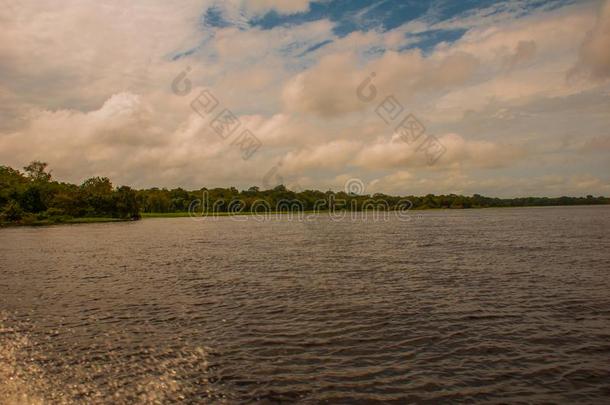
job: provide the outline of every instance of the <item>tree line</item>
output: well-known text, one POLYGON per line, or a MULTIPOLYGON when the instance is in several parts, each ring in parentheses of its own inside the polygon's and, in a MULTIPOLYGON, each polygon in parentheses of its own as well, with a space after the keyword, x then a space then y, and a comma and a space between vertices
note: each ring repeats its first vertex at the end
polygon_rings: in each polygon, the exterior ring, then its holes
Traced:
POLYGON ((127 186, 114 187, 107 177, 93 177, 78 185, 55 181, 47 169, 47 163, 34 161, 20 171, 7 166, 0 166, 0 222, 31 224, 42 223, 64 222, 76 218, 95 218, 140 219, 140 207, 138 203, 136 191, 127 186))
POLYGON ((413 209, 427 209, 446 208, 455 209, 501 207, 551 206, 576 205, 589 205, 610 204, 610 198, 589 196, 583 197, 556 197, 492 198, 476 194, 469 196, 452 194, 444 195, 429 194, 424 196, 395 196, 379 193, 368 195, 356 195, 344 192, 309 190, 294 193, 281 184, 265 191, 255 187, 240 191, 234 187, 226 188, 204 188, 190 192, 181 188, 168 189, 151 188, 136 191, 138 201, 143 213, 170 213, 187 212, 194 201, 206 200, 207 212, 248 212, 262 201, 269 207, 295 207, 307 211, 324 211, 332 208, 342 210, 356 210, 385 208, 391 210, 408 208, 413 209))
POLYGON ((224 188, 203 188, 196 190, 153 188, 134 190, 127 186, 114 187, 107 177, 93 177, 78 185, 53 180, 46 163, 35 160, 21 171, 5 166, 0 166, 0 222, 29 223, 39 221, 59 222, 73 218, 95 218, 140 219, 140 213, 180 213, 195 209, 193 203, 205 204, 207 212, 248 212, 262 202, 273 209, 284 205, 294 209, 308 211, 386 209, 424 209, 447 208, 456 209, 475 208, 610 204, 610 198, 589 196, 583 197, 557 197, 491 198, 476 194, 469 196, 457 195, 393 196, 379 193, 370 195, 357 195, 344 192, 309 190, 297 192, 289 190, 282 184, 267 190, 262 190, 255 186, 241 191, 234 187, 224 188))

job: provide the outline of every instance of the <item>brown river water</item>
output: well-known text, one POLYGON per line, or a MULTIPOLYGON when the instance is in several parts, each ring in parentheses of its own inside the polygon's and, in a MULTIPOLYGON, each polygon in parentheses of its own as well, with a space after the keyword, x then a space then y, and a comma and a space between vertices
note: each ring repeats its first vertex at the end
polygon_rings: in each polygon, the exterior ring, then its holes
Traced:
POLYGON ((256 218, 148 219, 136 222, 0 229, 0 404, 43 403, 347 403, 610 403, 610 207, 554 207, 544 208, 414 211, 408 220, 331 220, 321 213, 305 223, 280 216, 262 221, 256 218))

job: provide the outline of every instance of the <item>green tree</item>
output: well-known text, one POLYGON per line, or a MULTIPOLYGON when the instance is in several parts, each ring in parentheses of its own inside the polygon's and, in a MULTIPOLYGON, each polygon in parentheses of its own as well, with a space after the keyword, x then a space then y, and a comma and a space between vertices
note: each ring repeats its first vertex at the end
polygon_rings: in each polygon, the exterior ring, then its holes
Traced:
POLYGON ((20 195, 18 199, 20 204, 26 212, 38 213, 46 210, 47 206, 44 201, 43 195, 45 191, 43 187, 40 183, 31 183, 26 186, 24 190, 20 195))
POLYGON ((0 215, 3 221, 7 221, 12 222, 21 220, 24 214, 24 212, 20 206, 16 201, 10 201, 3 209, 0 215))
POLYGON ((139 204, 137 200, 137 196, 136 192, 127 186, 121 186, 115 191, 113 198, 115 206, 115 212, 118 217, 121 218, 140 219, 140 215, 139 211, 140 209, 139 204))
POLYGON ((29 165, 24 167, 24 170, 27 174, 30 179, 36 182, 49 182, 51 179, 51 173, 46 171, 48 165, 46 162, 36 161, 32 161, 29 165))
POLYGON ((113 186, 109 179, 105 177, 93 177, 84 181, 80 188, 83 198, 88 206, 87 215, 99 216, 112 215, 113 211, 113 186))

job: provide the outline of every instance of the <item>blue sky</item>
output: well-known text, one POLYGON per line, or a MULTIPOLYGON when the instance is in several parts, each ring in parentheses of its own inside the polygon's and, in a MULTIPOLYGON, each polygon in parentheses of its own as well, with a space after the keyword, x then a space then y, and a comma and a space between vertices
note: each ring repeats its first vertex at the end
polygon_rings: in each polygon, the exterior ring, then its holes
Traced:
POLYGON ((610 195, 610 2, 606 0, 373 1, 369 0, 186 0, 176 3, 159 0, 122 1, 66 0, 61 8, 51 0, 8 0, 0 12, 0 162, 18 168, 35 159, 47 161, 58 179, 76 182, 95 175, 109 176, 116 184, 197 188, 204 186, 266 187, 281 182, 293 189, 342 189, 349 179, 360 179, 368 192, 399 194, 455 193, 506 196, 610 195), (423 144, 406 140, 396 125, 410 113, 425 127, 424 140, 436 140, 442 153, 431 163, 423 144), (228 110, 239 120, 239 128, 232 136, 220 137, 211 124, 217 112, 228 110), (255 154, 245 160, 236 137, 246 129, 261 142, 255 154), (191 107, 205 91, 217 102, 217 110, 205 117, 191 107), (390 121, 381 117, 391 99, 398 114, 390 121), (360 89, 376 89, 371 101, 363 101, 360 89), (175 92, 177 81, 186 91, 175 92))
MULTIPOLYGON (((278 27, 289 27, 325 19, 334 22, 333 33, 339 37, 343 37, 355 31, 367 31, 374 30, 383 32, 394 29, 413 21, 421 21, 431 25, 483 12, 482 16, 488 18, 509 11, 513 17, 522 17, 541 9, 548 10, 576 2, 573 0, 526 0, 517 2, 498 0, 466 0, 462 1, 442 0, 425 1, 421 0, 326 0, 310 2, 308 10, 287 15, 279 13, 273 9, 261 15, 245 18, 250 27, 258 27, 269 30, 278 27)), ((465 27, 457 29, 435 29, 415 34, 419 40, 411 46, 428 50, 443 41, 452 42, 460 38, 468 29, 465 27)), ((213 27, 229 27, 235 24, 229 16, 223 15, 222 5, 213 5, 206 10, 202 17, 203 23, 213 27)))

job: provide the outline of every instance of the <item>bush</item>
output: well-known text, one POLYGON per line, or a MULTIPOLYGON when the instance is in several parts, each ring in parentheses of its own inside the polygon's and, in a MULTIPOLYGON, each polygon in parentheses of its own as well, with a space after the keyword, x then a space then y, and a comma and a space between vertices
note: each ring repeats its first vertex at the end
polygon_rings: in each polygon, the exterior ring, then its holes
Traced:
POLYGON ((49 217, 49 221, 53 223, 65 223, 70 221, 74 218, 72 216, 68 215, 57 215, 55 216, 49 217))
POLYGON ((36 215, 29 213, 27 213, 23 215, 20 221, 22 224, 27 225, 32 225, 36 224, 37 220, 37 219, 36 215))
POLYGON ((19 221, 23 218, 24 212, 20 205, 15 201, 9 201, 2 211, 0 217, 3 221, 10 222, 15 222, 19 221))
POLYGON ((61 216, 66 214, 64 210, 59 208, 55 208, 53 207, 46 210, 45 213, 47 217, 61 216))

